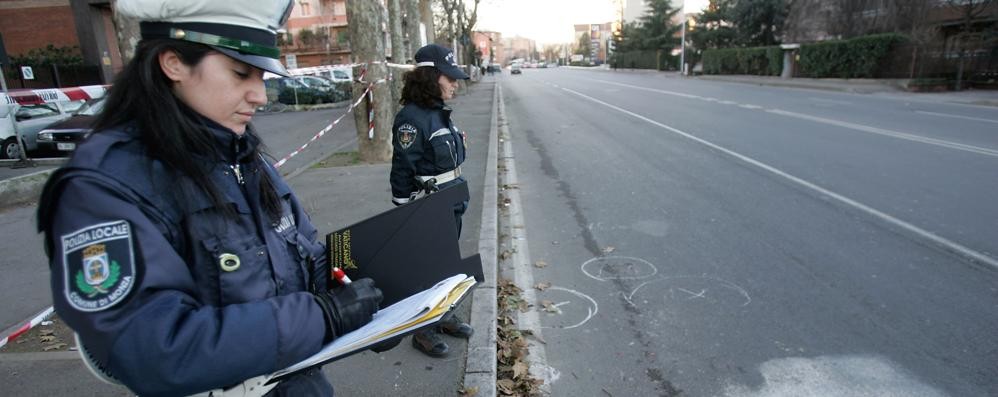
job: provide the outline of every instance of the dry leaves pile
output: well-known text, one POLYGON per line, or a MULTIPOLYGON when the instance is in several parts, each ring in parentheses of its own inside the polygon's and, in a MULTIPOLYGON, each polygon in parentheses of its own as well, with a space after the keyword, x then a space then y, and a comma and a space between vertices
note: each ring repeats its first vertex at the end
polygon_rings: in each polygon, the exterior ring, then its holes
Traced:
POLYGON ((520 296, 521 290, 509 280, 500 280, 498 293, 497 350, 497 364, 498 368, 497 385, 497 393, 502 396, 535 396, 540 395, 539 387, 543 381, 531 377, 529 373, 529 367, 526 360, 528 352, 527 343, 523 332, 516 328, 515 318, 517 310, 523 312, 529 309, 529 305, 520 296))

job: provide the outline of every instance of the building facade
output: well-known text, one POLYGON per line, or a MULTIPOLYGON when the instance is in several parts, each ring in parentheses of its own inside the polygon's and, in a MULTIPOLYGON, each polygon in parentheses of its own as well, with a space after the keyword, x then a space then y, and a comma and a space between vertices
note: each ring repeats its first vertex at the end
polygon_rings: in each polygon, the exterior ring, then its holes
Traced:
POLYGON ((291 68, 309 67, 313 66, 350 63, 350 46, 346 8, 346 0, 296 0, 284 33, 279 34, 278 42, 284 55, 285 65, 291 68))
POLYGON ((598 64, 602 64, 606 62, 609 53, 608 49, 612 41, 614 24, 612 21, 600 24, 574 24, 575 36, 575 46, 583 36, 588 33, 590 42, 590 54, 582 54, 593 63, 598 64))
POLYGON ((31 87, 22 82, 24 88, 44 88, 69 85, 110 83, 116 73, 122 69, 123 63, 116 36, 110 0, 0 0, 0 30, 8 56, 23 56, 34 50, 41 50, 51 45, 57 48, 76 47, 83 64, 71 71, 63 70, 61 79, 58 72, 52 73, 47 70, 35 75, 41 79, 31 82, 31 87))
POLYGON ((490 31, 475 31, 473 35, 472 41, 480 54, 481 65, 487 65, 493 63, 501 63, 505 64, 504 60, 506 59, 504 46, 501 33, 490 31))

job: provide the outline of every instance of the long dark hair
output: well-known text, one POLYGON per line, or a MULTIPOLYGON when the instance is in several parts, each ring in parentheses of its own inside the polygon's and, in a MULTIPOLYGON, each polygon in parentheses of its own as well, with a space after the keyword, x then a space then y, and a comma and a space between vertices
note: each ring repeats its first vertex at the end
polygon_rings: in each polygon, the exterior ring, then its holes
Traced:
MULTIPOLYGON (((140 133, 140 138, 148 155, 166 164, 171 170, 189 178, 197 189, 208 195, 214 206, 230 216, 236 216, 231 208, 223 204, 222 195, 210 179, 208 166, 192 155, 215 157, 219 156, 215 141, 203 121, 174 95, 171 88, 172 82, 163 72, 159 63, 159 55, 167 50, 176 53, 184 64, 192 67, 197 65, 214 49, 205 45, 169 39, 141 40, 137 45, 135 55, 118 76, 108 92, 104 110, 96 118, 93 125, 94 134, 112 128, 119 128, 133 123, 140 133)), ((260 170, 263 207, 271 219, 276 221, 281 217, 282 208, 274 186, 267 173, 260 170)), ((179 203, 191 203, 190 196, 194 194, 182 188, 176 190, 179 203)), ((258 144, 251 158, 260 159, 261 149, 258 144)), ((251 128, 247 128, 245 133, 258 140, 251 128)))
POLYGON ((404 84, 399 102, 403 105, 412 103, 425 108, 429 108, 442 102, 442 94, 439 83, 440 71, 434 67, 417 67, 403 75, 404 84))

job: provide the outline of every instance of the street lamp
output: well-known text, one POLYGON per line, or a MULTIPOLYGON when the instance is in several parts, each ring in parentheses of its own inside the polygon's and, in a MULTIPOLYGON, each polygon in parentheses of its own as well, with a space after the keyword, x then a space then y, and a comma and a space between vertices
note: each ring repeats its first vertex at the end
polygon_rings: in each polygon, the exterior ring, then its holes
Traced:
POLYGON ((682 27, 681 38, 681 45, 680 68, 680 74, 681 76, 685 75, 685 45, 686 23, 685 4, 685 0, 683 0, 681 7, 682 22, 681 29, 682 27))

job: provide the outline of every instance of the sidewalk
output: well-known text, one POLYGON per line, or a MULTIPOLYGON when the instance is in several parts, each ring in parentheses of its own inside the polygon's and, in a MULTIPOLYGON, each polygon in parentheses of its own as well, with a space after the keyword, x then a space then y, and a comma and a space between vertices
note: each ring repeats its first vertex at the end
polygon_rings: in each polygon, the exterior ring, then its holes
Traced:
MULTIPOLYGON (((496 175, 495 158, 496 127, 493 123, 495 78, 487 76, 448 103, 454 108, 453 121, 468 134, 468 158, 461 169, 468 180, 471 197, 468 211, 464 214, 464 226, 460 243, 463 257, 481 253, 487 280, 458 309, 458 318, 471 321, 477 332, 470 342, 445 336, 451 347, 451 355, 442 359, 430 358, 415 350, 407 337, 396 349, 380 354, 365 352, 325 366, 324 371, 333 384, 338 396, 399 395, 424 396, 456 396, 465 385, 466 370, 468 374, 468 386, 477 387, 477 396, 495 396, 495 257, 496 175)), ((327 168, 310 168, 288 180, 319 230, 324 233, 344 227, 391 208, 391 195, 388 181, 389 163, 327 168)), ((6 395, 29 396, 79 395, 109 396, 130 395, 124 388, 101 383, 88 372, 75 351, 45 353, 0 353, 0 380, 6 395)), ((31 332, 20 338, 32 338, 31 332)), ((357 150, 355 146, 344 150, 357 150)))

